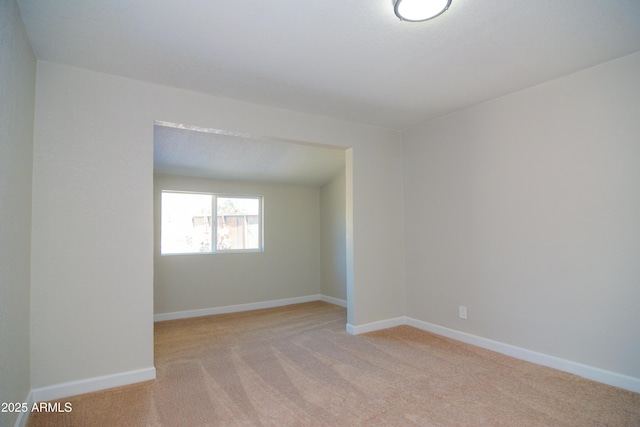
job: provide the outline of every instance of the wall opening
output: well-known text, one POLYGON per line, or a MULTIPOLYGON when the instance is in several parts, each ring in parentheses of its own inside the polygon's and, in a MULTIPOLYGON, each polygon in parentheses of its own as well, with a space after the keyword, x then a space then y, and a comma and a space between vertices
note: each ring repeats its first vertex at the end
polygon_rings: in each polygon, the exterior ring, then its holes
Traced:
MULTIPOLYGON (((347 319, 353 306, 349 283, 353 281, 352 173, 351 150, 344 147, 250 135, 214 129, 208 129, 166 122, 156 122, 154 127, 154 194, 155 253, 154 268, 155 319, 175 311, 204 313, 203 309, 216 307, 204 307, 202 297, 193 302, 183 301, 183 305, 166 306, 158 301, 180 293, 166 290, 166 278, 182 287, 185 283, 175 276, 177 270, 160 264, 188 264, 181 255, 168 260, 159 261, 159 214, 158 195, 160 191, 198 191, 198 186, 213 182, 224 187, 223 192, 260 186, 279 186, 291 188, 316 187, 318 193, 319 241, 311 243, 319 245, 320 288, 314 295, 321 295, 324 300, 347 307, 347 319), (155 188, 159 185, 171 188, 155 188)), ((242 296, 229 289, 219 289, 220 297, 215 301, 236 301, 225 305, 236 305, 281 299, 287 290, 276 289, 271 294, 265 289, 252 290, 247 300, 243 302, 242 296)), ((268 210, 265 214, 265 258, 269 256, 269 221, 268 210)), ((292 205, 289 210, 304 209, 299 203, 297 208, 292 205)), ((269 208, 269 198, 265 197, 265 209, 269 208)), ((261 263, 264 259, 255 258, 254 262, 261 263)))

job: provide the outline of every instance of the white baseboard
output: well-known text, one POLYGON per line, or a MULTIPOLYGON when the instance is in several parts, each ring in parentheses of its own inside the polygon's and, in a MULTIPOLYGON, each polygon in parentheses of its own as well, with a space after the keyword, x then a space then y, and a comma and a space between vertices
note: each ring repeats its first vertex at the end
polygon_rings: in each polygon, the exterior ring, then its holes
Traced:
MULTIPOLYGON (((14 425, 16 427, 26 427, 30 413, 28 410, 24 412, 20 412, 18 416, 14 425)), ((27 408, 32 408, 34 402, 33 393, 31 389, 23 403, 27 403, 27 408)))
POLYGON ((493 351, 522 360, 552 368, 602 383, 635 392, 640 394, 640 379, 622 374, 587 365, 538 352, 485 338, 448 328, 411 318, 407 318, 406 324, 417 328, 493 351))
POLYGON ((208 308, 156 314, 154 316, 154 322, 205 316, 239 312, 277 307, 295 304, 322 300, 326 302, 344 307, 346 307, 346 301, 331 297, 326 296, 319 294, 306 296, 259 302, 208 308))
POLYGON ((404 324, 462 342, 493 351, 522 360, 566 372, 598 382, 628 390, 633 392, 640 393, 640 378, 633 377, 545 354, 489 339, 464 332, 429 323, 405 316, 356 326, 347 324, 347 332, 354 334, 359 334, 392 327, 404 324))
POLYGON ((112 388, 155 379, 156 375, 155 367, 148 368, 125 372, 79 380, 40 388, 36 388, 31 390, 32 397, 34 402, 48 401, 81 394, 112 388))
POLYGON ((331 304, 346 308, 347 306, 347 301, 345 300, 332 297, 324 295, 320 295, 320 300, 331 304))
POLYGON ((349 334, 356 335, 360 334, 389 328, 405 324, 405 317, 399 317, 380 321, 378 321, 366 324, 355 326, 348 323, 346 326, 346 330, 349 334))

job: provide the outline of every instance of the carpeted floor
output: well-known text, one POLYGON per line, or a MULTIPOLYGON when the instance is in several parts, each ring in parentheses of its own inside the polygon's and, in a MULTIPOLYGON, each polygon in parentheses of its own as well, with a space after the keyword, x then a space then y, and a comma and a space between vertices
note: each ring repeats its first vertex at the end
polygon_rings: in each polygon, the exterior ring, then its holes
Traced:
POLYGON ((272 309, 156 323, 155 339, 157 380, 61 400, 73 404, 71 413, 32 413, 28 426, 379 426, 640 426, 640 395, 511 358, 405 326, 352 337, 345 332, 346 310, 320 301, 272 309))

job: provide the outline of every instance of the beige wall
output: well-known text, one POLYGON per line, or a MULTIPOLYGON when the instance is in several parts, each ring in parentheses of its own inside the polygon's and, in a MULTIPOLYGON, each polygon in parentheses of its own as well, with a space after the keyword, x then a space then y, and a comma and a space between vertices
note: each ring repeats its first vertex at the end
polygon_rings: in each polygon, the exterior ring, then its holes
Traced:
POLYGON ((346 174, 344 169, 330 181, 320 188, 321 270, 321 293, 326 296, 346 301, 347 297, 347 255, 346 250, 347 246, 346 225, 346 174))
MULTIPOLYGON (((16 3, 12 0, 0 2, 0 219, 0 309, 0 402, 23 402, 30 389, 30 324, 29 318, 30 296, 31 198, 36 61, 32 52, 16 3)), ((0 413, 0 425, 14 425, 18 413, 0 413)))
POLYGON ((39 387, 151 367, 153 363, 153 139, 154 119, 234 132, 350 148, 347 165, 348 193, 353 197, 347 207, 348 218, 354 218, 348 229, 353 256, 349 268, 348 286, 352 295, 348 310, 348 322, 357 325, 403 315, 403 294, 387 285, 403 282, 403 234, 379 226, 397 217, 398 212, 389 212, 385 206, 402 206, 402 167, 400 134, 396 132, 209 96, 41 61, 38 65, 33 184, 32 333, 32 386, 39 387))
POLYGON ((635 54, 409 129, 403 133, 406 244, 407 316, 527 349, 638 378, 640 374, 640 309, 640 83, 640 54, 635 54), (468 306, 468 321, 458 319, 458 305, 468 306))
POLYGON ((241 182, 163 175, 155 175, 154 184, 155 215, 154 312, 158 314, 252 303, 320 294, 320 252, 319 189, 315 187, 270 184, 253 182, 241 182), (160 256, 160 195, 162 190, 168 190, 253 195, 262 196, 264 205, 264 252, 254 253, 178 255, 160 256))

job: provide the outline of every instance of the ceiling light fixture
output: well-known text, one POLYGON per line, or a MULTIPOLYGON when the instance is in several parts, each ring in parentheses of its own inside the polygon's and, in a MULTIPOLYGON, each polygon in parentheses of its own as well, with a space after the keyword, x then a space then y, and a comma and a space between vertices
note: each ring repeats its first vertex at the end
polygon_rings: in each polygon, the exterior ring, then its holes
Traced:
POLYGON ((394 8, 395 13, 401 20, 413 22, 419 22, 428 20, 436 17, 445 12, 449 7, 452 0, 396 0, 394 8))

